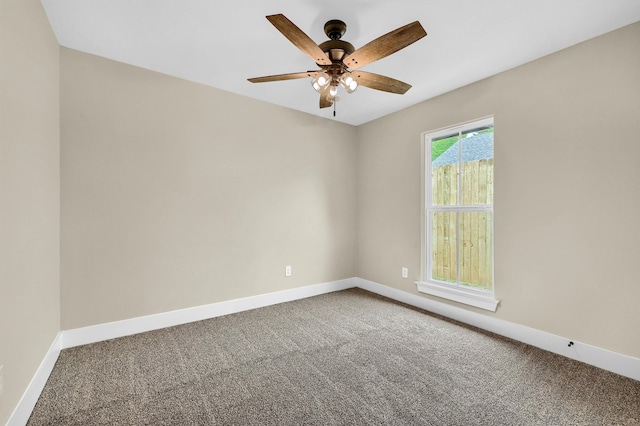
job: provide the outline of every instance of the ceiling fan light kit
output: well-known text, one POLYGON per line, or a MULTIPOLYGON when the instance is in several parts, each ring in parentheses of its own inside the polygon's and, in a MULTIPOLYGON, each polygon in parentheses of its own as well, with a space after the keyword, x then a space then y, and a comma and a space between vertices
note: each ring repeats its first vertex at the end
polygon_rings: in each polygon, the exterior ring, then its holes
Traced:
POLYGON ((252 78, 248 79, 252 83, 269 82, 311 77, 311 85, 320 95, 320 108, 334 106, 334 116, 339 86, 348 93, 352 93, 360 86, 396 94, 403 94, 410 89, 411 85, 392 78, 363 71, 353 71, 365 65, 383 58, 404 48, 427 35, 425 30, 418 21, 403 26, 380 37, 357 49, 350 43, 341 39, 347 27, 343 21, 334 19, 325 23, 324 30, 329 40, 318 45, 292 22, 282 14, 277 14, 266 17, 282 34, 316 63, 320 70, 252 78))
MULTIPOLYGON (((344 88, 348 93, 352 93, 358 86, 357 81, 352 77, 350 72, 346 71, 344 72, 336 79, 337 75, 331 76, 325 71, 317 73, 312 79, 311 85, 318 93, 322 93, 329 85, 331 91, 337 91, 338 84, 344 88)), ((332 95, 335 96, 337 92, 332 95)))

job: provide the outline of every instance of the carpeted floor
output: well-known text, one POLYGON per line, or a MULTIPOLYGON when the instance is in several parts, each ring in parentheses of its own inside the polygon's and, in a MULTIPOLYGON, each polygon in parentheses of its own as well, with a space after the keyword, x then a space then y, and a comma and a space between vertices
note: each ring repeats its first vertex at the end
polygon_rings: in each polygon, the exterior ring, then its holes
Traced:
POLYGON ((438 425, 640 425, 640 382, 434 316, 358 289, 353 289, 90 345, 63 350, 30 419, 29 425, 438 425))

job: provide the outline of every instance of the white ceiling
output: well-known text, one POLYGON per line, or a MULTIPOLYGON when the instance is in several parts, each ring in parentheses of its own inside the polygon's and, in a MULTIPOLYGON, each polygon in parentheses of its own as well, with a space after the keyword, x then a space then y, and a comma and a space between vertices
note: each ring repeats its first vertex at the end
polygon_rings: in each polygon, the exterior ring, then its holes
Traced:
POLYGON ((323 0, 238 0, 225 2, 210 0, 41 0, 60 45, 320 116, 358 125, 599 35, 640 20, 640 0, 323 0), (414 86, 404 95, 391 94, 362 87, 351 94, 341 93, 336 118, 332 117, 332 108, 318 109, 318 95, 311 87, 308 79, 252 84, 246 78, 318 69, 313 61, 289 42, 264 16, 281 12, 318 43, 327 40, 322 27, 328 19, 341 19, 347 23, 347 31, 343 38, 358 48, 381 35, 418 19, 428 33, 427 37, 388 57, 361 69, 404 81, 414 86))

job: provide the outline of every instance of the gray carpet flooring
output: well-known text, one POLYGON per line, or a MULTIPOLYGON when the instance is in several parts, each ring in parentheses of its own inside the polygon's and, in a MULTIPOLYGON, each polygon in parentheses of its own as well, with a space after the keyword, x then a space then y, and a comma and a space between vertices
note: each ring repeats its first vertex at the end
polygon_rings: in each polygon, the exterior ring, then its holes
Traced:
POLYGON ((352 289, 170 328, 63 350, 27 424, 32 425, 461 425, 640 425, 640 382, 414 309, 358 289, 352 289))

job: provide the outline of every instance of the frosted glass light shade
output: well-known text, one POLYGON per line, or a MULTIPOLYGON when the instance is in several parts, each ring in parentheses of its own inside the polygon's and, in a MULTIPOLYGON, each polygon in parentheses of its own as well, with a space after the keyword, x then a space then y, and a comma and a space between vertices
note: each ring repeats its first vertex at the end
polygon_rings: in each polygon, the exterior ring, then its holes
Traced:
POLYGON ((340 78, 340 82, 341 84, 345 89, 348 93, 352 93, 358 86, 358 85, 357 81, 353 78, 349 72, 345 72, 340 78))
POLYGON ((312 80, 312 86, 317 92, 321 93, 325 87, 331 82, 331 79, 329 75, 325 72, 321 72, 316 75, 312 80))

